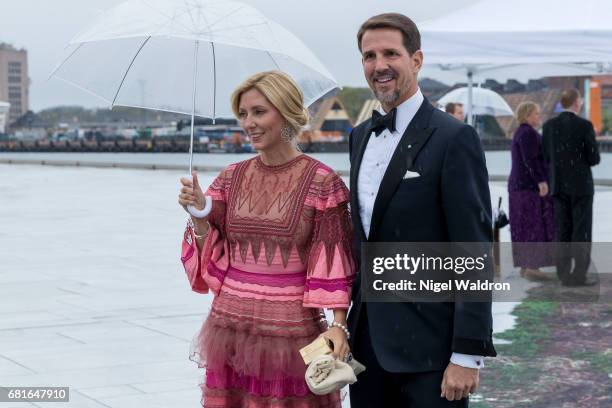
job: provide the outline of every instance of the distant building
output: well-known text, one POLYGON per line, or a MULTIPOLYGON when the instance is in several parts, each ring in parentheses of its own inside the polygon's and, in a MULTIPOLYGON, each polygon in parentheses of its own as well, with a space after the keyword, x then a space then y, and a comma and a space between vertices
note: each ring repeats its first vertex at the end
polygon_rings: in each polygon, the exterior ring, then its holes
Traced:
POLYGON ((503 88, 504 93, 516 93, 525 92, 526 90, 526 86, 518 81, 514 79, 509 79, 504 86, 504 90, 503 88))
POLYGON ((8 123, 11 124, 28 111, 29 107, 29 87, 28 68, 27 51, 23 49, 19 50, 8 44, 0 43, 0 100, 10 102, 10 108, 8 118, 8 123))
MULTIPOLYGON (((532 101, 538 104, 541 109, 541 119, 543 123, 552 117, 557 115, 556 108, 564 88, 553 88, 547 88, 534 92, 523 92, 503 95, 506 101, 515 113, 520 103, 527 101, 532 101)), ((500 117, 496 118, 501 128, 504 132, 507 138, 511 138, 519 123, 513 115, 506 117, 500 117)))
POLYGON ((370 99, 365 101, 361 109, 356 121, 356 125, 360 124, 371 117, 374 110, 380 110, 381 106, 380 102, 376 99, 370 99))
POLYGON ((544 89, 547 87, 545 83, 542 80, 538 79, 530 79, 527 84, 526 87, 527 92, 536 92, 544 89))
POLYGON ((451 87, 441 82, 428 78, 424 78, 419 80, 419 86, 424 96, 430 100, 438 100, 442 96, 451 90, 451 87))
MULTIPOLYGON (((537 80, 530 80, 526 87, 526 91, 522 91, 503 94, 504 98, 515 112, 520 103, 527 100, 535 102, 542 108, 541 118, 543 123, 563 110, 560 104, 560 100, 563 90, 571 87, 576 88, 582 93, 584 92, 586 76, 576 77, 548 77, 537 80)), ((591 100, 591 110, 589 119, 594 123, 597 132, 601 131, 601 114, 600 110, 612 109, 612 75, 598 75, 591 78, 597 82, 601 88, 600 94, 601 98, 599 101, 599 96, 591 96, 598 101, 591 100)), ((512 136, 515 130, 519 125, 514 117, 501 117, 496 119, 508 138, 512 136)), ((513 82, 510 86, 511 88, 520 89, 520 84, 513 82)))
POLYGON ((503 93, 504 87, 504 85, 493 79, 486 79, 482 85, 483 88, 486 88, 491 90, 499 94, 503 93))
POLYGON ((603 109, 612 109, 612 75, 604 75, 602 76, 597 76, 596 79, 600 83, 601 87, 601 101, 603 109))
POLYGON ((7 119, 10 106, 10 104, 9 103, 0 101, 0 134, 6 133, 7 127, 7 119))
POLYGON ((309 108, 311 118, 309 128, 302 133, 300 143, 314 142, 339 142, 345 140, 353 126, 353 124, 342 102, 336 95, 316 102, 309 108))

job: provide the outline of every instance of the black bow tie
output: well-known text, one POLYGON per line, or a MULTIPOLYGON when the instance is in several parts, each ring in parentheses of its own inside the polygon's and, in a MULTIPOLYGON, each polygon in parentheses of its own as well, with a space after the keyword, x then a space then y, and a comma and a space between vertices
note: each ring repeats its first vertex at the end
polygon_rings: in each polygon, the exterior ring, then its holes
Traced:
POLYGON ((392 132, 396 130, 395 124, 397 108, 393 108, 389 113, 383 116, 382 114, 377 111, 373 111, 371 119, 370 132, 375 132, 375 135, 378 136, 386 129, 392 132))

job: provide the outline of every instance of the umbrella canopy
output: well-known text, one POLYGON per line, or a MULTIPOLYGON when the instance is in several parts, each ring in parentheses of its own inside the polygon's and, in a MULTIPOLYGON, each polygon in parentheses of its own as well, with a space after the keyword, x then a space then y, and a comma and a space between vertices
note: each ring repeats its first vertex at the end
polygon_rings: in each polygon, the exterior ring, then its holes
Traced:
POLYGON ((267 18, 251 6, 232 0, 129 0, 107 11, 94 24, 71 40, 65 57, 51 74, 99 97, 111 107, 116 105, 160 110, 212 118, 219 117, 233 117, 230 105, 230 96, 236 86, 253 73, 269 70, 281 70, 291 75, 302 89, 307 106, 338 86, 336 81, 314 54, 292 33, 267 18), (197 95, 194 106, 193 92, 195 88, 197 95))
MULTIPOLYGON (((501 95, 491 90, 477 87, 479 88, 473 88, 472 95, 472 114, 477 115, 508 116, 512 116, 513 112, 511 108, 501 95)), ((442 97, 437 101, 440 106, 444 106, 450 102, 460 103, 464 105, 468 104, 469 92, 468 87, 462 87, 453 90, 442 97)))
POLYGON ((577 2, 572 0, 516 0, 511 2, 498 0, 484 0, 445 15, 419 24, 425 55, 424 75, 438 77, 456 73, 456 78, 468 79, 469 87, 474 79, 538 78, 543 76, 594 75, 612 72, 612 26, 608 23, 612 17, 612 3, 606 0, 585 0, 577 2))

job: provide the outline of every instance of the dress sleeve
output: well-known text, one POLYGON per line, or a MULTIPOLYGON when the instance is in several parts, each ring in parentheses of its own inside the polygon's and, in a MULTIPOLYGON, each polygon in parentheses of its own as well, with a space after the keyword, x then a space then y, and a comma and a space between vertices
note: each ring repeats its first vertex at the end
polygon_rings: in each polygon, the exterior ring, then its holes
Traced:
POLYGON ((347 188, 339 176, 329 170, 319 185, 311 203, 315 207, 312 241, 308 257, 307 274, 303 303, 304 307, 333 309, 338 308, 349 309, 351 296, 351 289, 356 270, 352 249, 352 227, 348 207, 349 197, 347 188))
POLYGON ((225 231, 225 217, 228 192, 231 187, 231 181, 232 167, 230 166, 219 174, 205 193, 213 199, 213 207, 208 219, 210 227, 200 252, 198 249, 192 222, 190 218, 183 236, 181 260, 193 291, 200 293, 208 293, 210 289, 217 296, 229 266, 228 247, 225 231))

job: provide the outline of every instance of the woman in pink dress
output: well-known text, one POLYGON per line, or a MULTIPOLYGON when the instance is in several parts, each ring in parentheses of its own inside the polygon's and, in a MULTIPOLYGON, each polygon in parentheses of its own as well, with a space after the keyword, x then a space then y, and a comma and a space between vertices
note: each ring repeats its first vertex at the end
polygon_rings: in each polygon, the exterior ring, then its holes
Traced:
POLYGON ((234 92, 231 107, 259 154, 254 158, 230 165, 222 171, 204 194, 194 172, 193 181, 183 177, 179 203, 184 207, 192 205, 200 209, 204 207, 205 194, 213 199, 212 212, 205 218, 191 218, 184 235, 182 259, 192 289, 198 293, 214 293, 212 309, 194 343, 193 358, 206 368, 202 402, 203 407, 294 408, 319 407, 340 407, 340 392, 317 397, 309 391, 304 379, 306 367, 299 353, 300 349, 322 334, 333 342, 335 357, 346 359, 349 353, 346 325, 346 312, 350 303, 350 291, 355 269, 351 246, 352 234, 348 208, 348 191, 342 180, 326 165, 298 151, 294 140, 308 119, 301 92, 293 80, 283 73, 272 71, 253 75, 234 92), (323 309, 333 309, 334 319, 330 327, 322 314, 323 309))

